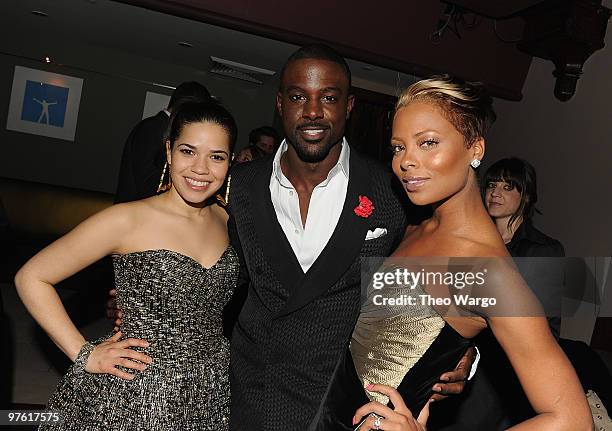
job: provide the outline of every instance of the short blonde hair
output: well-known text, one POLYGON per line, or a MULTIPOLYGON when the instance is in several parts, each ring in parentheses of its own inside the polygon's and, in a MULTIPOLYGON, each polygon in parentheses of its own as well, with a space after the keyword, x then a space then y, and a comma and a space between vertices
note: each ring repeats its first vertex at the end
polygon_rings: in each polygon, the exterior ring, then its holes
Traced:
POLYGON ((492 106, 492 99, 483 84, 476 82, 469 82, 447 75, 438 75, 415 83, 404 90, 400 96, 396 105, 396 112, 411 103, 417 101, 433 103, 438 106, 449 121, 464 137, 465 141, 469 146, 478 139, 484 136, 497 117, 492 106))

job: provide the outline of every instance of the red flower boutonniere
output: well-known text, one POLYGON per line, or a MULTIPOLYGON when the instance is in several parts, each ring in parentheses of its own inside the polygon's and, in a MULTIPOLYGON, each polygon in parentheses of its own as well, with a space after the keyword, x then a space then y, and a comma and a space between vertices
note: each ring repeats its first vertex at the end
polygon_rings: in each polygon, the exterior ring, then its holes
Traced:
POLYGON ((354 213, 359 217, 368 218, 372 213, 375 208, 372 202, 368 197, 360 195, 359 198, 359 205, 354 209, 354 213))

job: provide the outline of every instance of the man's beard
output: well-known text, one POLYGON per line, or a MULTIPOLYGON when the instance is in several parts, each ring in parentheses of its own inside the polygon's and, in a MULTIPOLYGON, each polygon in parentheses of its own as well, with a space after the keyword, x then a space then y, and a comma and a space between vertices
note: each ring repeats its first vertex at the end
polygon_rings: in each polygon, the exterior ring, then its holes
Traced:
POLYGON ((333 147, 341 141, 341 139, 335 140, 336 141, 330 139, 326 144, 317 143, 309 144, 305 144, 295 137, 293 142, 289 141, 290 145, 292 145, 301 161, 308 163, 317 163, 321 162, 326 158, 333 147))

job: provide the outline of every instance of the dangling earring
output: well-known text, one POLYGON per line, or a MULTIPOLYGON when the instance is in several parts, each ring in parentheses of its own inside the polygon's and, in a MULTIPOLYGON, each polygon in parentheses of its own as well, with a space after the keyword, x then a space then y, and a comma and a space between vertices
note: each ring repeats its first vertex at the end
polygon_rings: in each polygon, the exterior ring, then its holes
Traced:
MULTIPOLYGON (((228 174, 226 187, 225 192, 225 197, 220 194, 220 193, 216 195, 216 198, 219 203, 224 207, 228 206, 229 200, 231 181, 231 174, 228 174)), ((229 160, 234 160, 235 156, 234 152, 229 160)))
POLYGON ((169 171, 168 166, 168 162, 165 162, 163 169, 158 186, 157 191, 157 193, 164 192, 170 189, 172 184, 170 173, 168 172, 168 183, 164 184, 165 175, 167 170, 169 171))
POLYGON ((215 197, 216 201, 223 207, 227 207, 229 200, 229 192, 231 181, 231 175, 229 175, 227 179, 226 187, 225 192, 225 198, 221 193, 217 193, 215 197))
POLYGON ((227 203, 221 194, 217 194, 215 197, 216 199, 222 207, 226 207, 227 205, 227 203))
POLYGON ((479 159, 473 159, 470 164, 474 169, 478 168, 480 166, 481 162, 479 159))
POLYGON ((224 198, 221 194, 217 194, 216 199, 220 202, 223 207, 227 206, 229 202, 230 189, 231 183, 231 175, 228 175, 228 177, 225 192, 225 196, 224 198))

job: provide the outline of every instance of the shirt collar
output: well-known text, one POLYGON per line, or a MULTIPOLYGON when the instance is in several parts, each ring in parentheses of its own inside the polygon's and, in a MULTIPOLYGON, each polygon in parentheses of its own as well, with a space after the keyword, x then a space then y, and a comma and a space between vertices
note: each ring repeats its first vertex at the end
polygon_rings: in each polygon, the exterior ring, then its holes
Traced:
MULTIPOLYGON (((345 137, 343 137, 341 145, 343 146, 337 163, 330 171, 326 180, 321 183, 322 186, 326 185, 329 180, 340 171, 344 174, 347 180, 349 179, 350 155, 350 149, 345 137)), ((275 154, 273 164, 272 177, 277 179, 281 185, 288 187, 293 187, 283 173, 280 164, 281 157, 288 150, 288 144, 285 138, 282 142, 275 154)))

